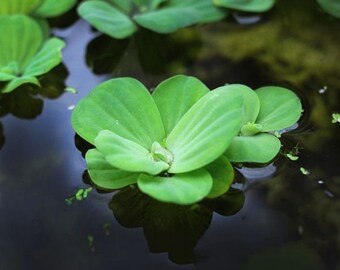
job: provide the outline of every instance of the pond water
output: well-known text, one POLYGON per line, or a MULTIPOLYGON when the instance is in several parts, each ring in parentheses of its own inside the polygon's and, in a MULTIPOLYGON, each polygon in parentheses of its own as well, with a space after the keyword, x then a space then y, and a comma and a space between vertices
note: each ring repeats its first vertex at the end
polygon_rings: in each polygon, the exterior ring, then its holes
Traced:
POLYGON ((250 269, 340 269, 339 257, 340 251, 340 168, 339 163, 340 141, 340 123, 331 123, 333 112, 340 112, 340 35, 340 22, 324 14, 310 1, 280 1, 270 13, 256 17, 242 14, 235 14, 222 22, 182 30, 173 35, 163 36, 142 32, 130 40, 114 41, 93 31, 86 22, 79 20, 64 28, 55 28, 55 34, 66 41, 67 46, 64 50, 64 66, 60 66, 45 78, 46 84, 37 94, 30 88, 20 89, 15 95, 1 99, 0 140, 0 202, 0 269, 250 269), (110 77, 131 76, 140 80, 151 89, 164 79, 177 72, 196 76, 212 88, 228 83, 242 83, 254 88, 268 84, 285 85, 296 91, 303 101, 305 112, 297 127, 282 136, 283 151, 272 163, 262 167, 246 164, 238 165, 235 189, 216 202, 204 202, 194 206, 184 207, 162 204, 143 196, 133 187, 117 193, 103 193, 92 190, 86 199, 66 204, 65 199, 72 197, 79 189, 89 187, 85 161, 81 152, 89 147, 75 135, 70 122, 72 110, 79 100, 88 94, 93 87, 110 77), (292 161, 284 154, 299 149, 298 160, 292 161), (76 88, 78 93, 63 92, 65 85, 76 88))

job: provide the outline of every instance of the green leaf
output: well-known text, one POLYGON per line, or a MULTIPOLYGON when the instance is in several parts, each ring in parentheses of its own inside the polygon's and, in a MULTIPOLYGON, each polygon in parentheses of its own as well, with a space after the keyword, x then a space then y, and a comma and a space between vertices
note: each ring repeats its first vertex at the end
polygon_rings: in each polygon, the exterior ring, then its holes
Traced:
POLYGON ((166 146, 174 155, 174 160, 169 170, 170 173, 179 173, 191 171, 204 166, 210 163, 219 157, 228 147, 233 139, 239 132, 243 118, 242 108, 243 104, 243 99, 241 95, 226 91, 225 87, 221 87, 210 92, 204 96, 196 103, 188 111, 181 119, 169 135, 166 141, 166 146))
POLYGON ((15 15, 11 16, 0 16, 0 31, 1 35, 0 40, 0 68, 2 69, 7 66, 16 66, 12 72, 13 75, 19 75, 24 72, 26 67, 40 48, 43 41, 42 33, 38 24, 32 19, 24 15, 15 15))
POLYGON ((61 50, 66 45, 63 41, 57 38, 51 38, 45 42, 39 52, 32 58, 25 71, 24 75, 34 76, 38 76, 46 73, 56 66, 61 62, 62 58, 61 50))
POLYGON ((137 28, 127 15, 126 15, 108 3, 99 1, 87 1, 89 2, 84 2, 79 6, 78 11, 79 15, 88 22, 102 32, 107 34, 112 37, 119 39, 125 38, 133 34, 137 29, 137 28))
POLYGON ((1 82, 8 81, 9 81, 16 78, 17 77, 11 74, 6 72, 1 72, 0 70, 0 80, 1 82))
POLYGON ((147 29, 160 33, 165 34, 173 32, 180 28, 189 26, 196 23, 197 19, 197 15, 189 8, 183 8, 169 7, 171 8, 166 8, 145 13, 134 15, 133 18, 138 24, 147 29))
POLYGON ((213 3, 218 6, 248 12, 263 12, 267 11, 273 7, 275 3, 275 0, 213 0, 213 3))
POLYGON ((247 86, 239 84, 231 84, 225 86, 226 91, 229 91, 234 93, 237 94, 237 93, 242 95, 244 100, 243 110, 244 112, 244 116, 243 125, 244 125, 248 123, 254 123, 258 115, 260 108, 260 102, 258 97, 255 92, 252 89, 247 86))
POLYGON ((110 0, 106 1, 108 2, 119 8, 122 11, 127 14, 128 14, 132 11, 133 5, 132 1, 130 0, 110 0))
POLYGON ((255 91, 259 98, 260 102, 260 109, 259 114, 257 118, 256 123, 262 125, 262 130, 263 132, 279 130, 289 127, 296 123, 300 117, 302 112, 302 106, 300 100, 294 92, 285 88, 273 86, 268 86, 260 88, 255 91))
POLYGON ((14 90, 20 86, 24 84, 33 84, 39 86, 40 86, 40 84, 37 78, 29 76, 24 76, 22 77, 18 77, 14 79, 9 82, 2 88, 0 88, 0 93, 8 93, 14 90))
POLYGON ((98 135, 95 140, 95 145, 98 151, 102 153, 107 161, 109 163, 114 167, 125 171, 134 172, 143 172, 155 175, 169 168, 168 164, 162 161, 153 159, 149 151, 140 145, 134 142, 124 138, 112 132, 107 130, 102 130, 98 135))
POLYGON ((143 192, 157 200, 170 203, 175 203, 183 205, 190 204, 197 202, 203 199, 209 192, 212 186, 212 179, 209 173, 204 169, 200 169, 186 173, 180 174, 176 174, 171 177, 152 176, 144 174, 140 175, 137 182, 139 188, 143 192))
POLYGON ((117 78, 104 82, 91 91, 90 95, 79 102, 72 114, 72 126, 80 136, 90 143, 94 144, 94 140, 101 130, 109 130, 118 135, 124 138, 135 142, 147 149, 151 149, 151 145, 156 141, 160 142, 164 139, 165 135, 164 129, 159 112, 148 90, 137 80, 130 78, 117 78))
POLYGON ((279 153, 281 146, 280 140, 273 135, 269 134, 262 133, 254 136, 238 136, 234 138, 230 146, 225 154, 228 159, 232 162, 245 162, 266 163, 270 161, 279 153))
POLYGON ((42 4, 34 11, 34 15, 37 15, 43 17, 53 17, 58 16, 66 12, 70 9, 76 4, 77 0, 57 0, 59 1, 53 0, 44 0, 42 4))
POLYGON ((101 188, 110 190, 115 189, 119 189, 126 186, 136 183, 139 173, 135 173, 123 171, 113 167, 106 161, 104 155, 95 149, 92 149, 87 152, 85 157, 86 159, 88 171, 92 181, 95 185, 101 188))
POLYGON ((197 23, 205 23, 218 21, 224 18, 229 13, 225 10, 223 10, 213 4, 212 0, 185 0, 187 1, 179 0, 169 0, 168 5, 170 7, 186 7, 191 8, 192 12, 196 13, 197 17, 197 23))
POLYGON ((208 171, 212 177, 213 181, 213 185, 209 193, 206 197, 209 198, 215 198, 220 196, 229 190, 230 186, 232 183, 234 179, 234 171, 232 166, 228 159, 223 156, 222 156, 204 168, 208 170, 208 171))
POLYGON ((170 33, 175 31, 181 28, 189 26, 198 23, 210 22, 217 21, 221 19, 225 16, 224 12, 214 6, 210 0, 188 0, 184 1, 169 1, 169 5, 160 9, 135 15, 133 18, 135 21, 143 27, 156 32, 161 33, 170 33))
POLYGON ((209 89, 199 80, 193 77, 186 76, 182 75, 177 75, 166 80, 162 82, 158 85, 153 93, 153 97, 161 115, 165 130, 166 134, 169 134, 178 122, 187 111, 203 96, 209 92, 209 89))
POLYGON ((43 1, 44 0, 1 0, 0 13, 0 15, 6 15, 25 14, 29 14, 37 8, 43 1))
POLYGON ((324 11, 337 18, 340 18, 340 2, 337 0, 317 0, 317 1, 324 11))

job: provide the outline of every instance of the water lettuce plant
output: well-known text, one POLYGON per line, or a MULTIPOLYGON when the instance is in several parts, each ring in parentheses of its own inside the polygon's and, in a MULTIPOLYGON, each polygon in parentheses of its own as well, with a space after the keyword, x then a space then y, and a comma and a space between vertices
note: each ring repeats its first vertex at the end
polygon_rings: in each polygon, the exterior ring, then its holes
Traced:
POLYGON ((5 15, 25 14, 28 15, 40 18, 53 17, 60 15, 69 10, 76 2, 76 0, 57 0, 59 1, 51 0, 1 0, 0 11, 0 16, 5 15))
POLYGON ((226 12, 214 6, 211 0, 188 0, 184 1, 180 0, 90 0, 82 3, 78 9, 79 15, 100 31, 112 37, 119 39, 126 38, 136 32, 139 26, 158 33, 170 33, 176 31, 177 29, 193 25, 199 23, 204 23, 218 21, 225 17, 226 12))
POLYGON ((84 139, 96 147, 88 151, 85 156, 90 177, 96 186, 103 189, 117 189, 137 183, 141 191, 160 201, 181 204, 190 204, 201 200, 206 197, 211 198, 218 197, 227 191, 234 178, 233 169, 230 163, 223 155, 235 136, 239 133, 243 118, 243 96, 233 91, 226 91, 227 86, 210 91, 203 83, 196 78, 179 75, 164 81, 158 85, 152 95, 139 81, 131 78, 116 78, 103 83, 98 86, 85 98, 78 103, 72 115, 72 125, 76 132, 84 139))
POLYGON ((233 162, 248 162, 265 163, 270 161, 277 155, 281 148, 281 144, 275 133, 291 126, 298 121, 302 112, 302 106, 300 100, 295 93, 283 87, 271 86, 262 87, 254 91, 250 88, 244 85, 231 85, 225 90, 242 94, 244 98, 244 116, 241 129, 239 135, 233 139, 231 146, 227 149, 226 156, 233 162))
POLYGON ((24 15, 15 15, 11 16, 0 16, 0 30, 1 34, 0 39, 0 93, 7 93, 12 91, 21 85, 28 83, 34 84, 40 86, 38 76, 46 73, 61 62, 62 57, 61 50, 64 46, 64 42, 57 38, 52 38, 46 39, 42 30, 37 22, 29 17, 24 15))
POLYGON ((275 3, 275 0, 213 0, 213 3, 217 6, 241 11, 250 12, 263 12, 267 11, 273 7, 275 3))

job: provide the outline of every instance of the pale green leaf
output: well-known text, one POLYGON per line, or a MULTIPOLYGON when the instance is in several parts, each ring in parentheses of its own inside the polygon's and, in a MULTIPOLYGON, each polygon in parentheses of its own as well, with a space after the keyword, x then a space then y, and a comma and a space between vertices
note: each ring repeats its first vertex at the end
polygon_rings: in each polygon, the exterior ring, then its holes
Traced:
POLYGON ((137 80, 130 78, 117 78, 104 82, 91 91, 90 95, 79 102, 72 114, 72 123, 73 127, 80 136, 89 142, 93 144, 95 138, 101 130, 109 130, 124 138, 135 142, 147 149, 151 149, 151 145, 156 141, 160 142, 164 139, 165 135, 164 129, 159 112, 152 97, 146 88, 137 80))
POLYGON ((43 1, 44 0, 1 0, 0 9, 0 15, 6 15, 25 14, 29 14, 37 8, 43 1))
POLYGON ((340 1, 338 0, 317 0, 317 1, 324 11, 330 14, 335 17, 340 18, 340 1))
POLYGON ((162 161, 158 160, 154 160, 150 154, 150 151, 146 149, 142 146, 134 142, 124 138, 112 132, 107 130, 102 130, 98 135, 95 140, 96 149, 104 155, 109 164, 113 165, 112 166, 125 171, 134 172, 143 172, 154 175, 158 174, 163 171, 169 168, 168 164, 162 161))
POLYGON ((225 154, 228 159, 232 162, 245 162, 266 163, 270 161, 279 153, 281 146, 280 140, 276 136, 269 134, 262 133, 254 136, 238 136, 234 138, 230 146, 225 154))
POLYGON ((137 29, 135 25, 130 19, 130 18, 119 10, 108 3, 100 1, 87 1, 89 2, 84 2, 79 6, 78 11, 79 15, 100 31, 112 37, 120 39, 125 38, 133 34, 137 29))
POLYGON ((8 81, 16 78, 17 77, 12 74, 5 72, 1 72, 0 70, 0 81, 8 81))
POLYGON ((33 19, 24 15, 14 15, 12 16, 0 16, 0 34, 1 32, 0 41, 0 68, 1 68, 15 64, 16 68, 12 72, 13 75, 18 75, 22 74, 34 55, 35 55, 40 48, 43 41, 43 36, 39 26, 33 19))
POLYGON ((113 6, 115 6, 119 8, 122 11, 127 14, 128 14, 132 11, 133 5, 132 1, 130 0, 108 0, 108 2, 113 4, 113 6))
POLYGON ((234 170, 231 164, 226 157, 222 156, 216 160, 205 167, 208 171, 212 177, 213 181, 213 185, 208 195, 207 194, 207 198, 215 198, 220 196, 229 190, 230 186, 232 183, 234 179, 234 170))
POLYGON ((260 108, 260 102, 257 95, 256 94, 252 89, 247 86, 239 84, 231 84, 225 86, 226 91, 234 92, 235 94, 239 93, 243 96, 244 102, 243 108, 244 116, 243 125, 247 124, 248 123, 254 123, 258 115, 260 108))
POLYGON ((178 122, 187 111, 203 96, 209 92, 209 90, 201 81, 196 78, 182 75, 178 75, 168 79, 164 81, 158 85, 153 93, 153 97, 161 115, 165 130, 166 134, 169 134, 178 122))
POLYGON ((133 17, 135 21, 143 27, 159 33, 170 33, 175 31, 181 28, 189 26, 197 23, 201 23, 217 21, 225 17, 226 14, 212 4, 211 0, 187 0, 185 1, 169 1, 167 6, 161 8, 153 11, 137 14, 133 17))
POLYGON ((23 75, 38 76, 48 72, 54 67, 60 63, 62 59, 62 55, 61 51, 65 44, 63 41, 57 38, 51 38, 45 42, 39 52, 32 58, 25 71, 23 75))
POLYGON ((260 109, 259 114, 257 118, 256 123, 262 125, 262 132, 280 130, 291 126, 298 121, 301 116, 302 110, 302 106, 300 100, 294 92, 282 87, 270 86, 260 88, 255 91, 259 98, 260 102, 260 109))
POLYGON ((117 189, 136 183, 139 173, 135 173, 123 171, 116 168, 111 165, 105 160, 104 155, 95 149, 92 149, 87 152, 85 157, 86 159, 88 172, 90 176, 93 183, 97 186, 103 189, 117 189))
POLYGON ((29 76, 25 76, 21 77, 18 77, 10 81, 2 88, 0 88, 0 93, 8 93, 14 90, 20 86, 24 84, 33 84, 39 86, 40 86, 40 84, 37 78, 29 76))
POLYGON ((171 7, 187 7, 192 9, 192 12, 195 12, 197 16, 197 23, 205 23, 218 21, 224 18, 229 13, 225 10, 223 10, 213 4, 212 0, 185 0, 187 1, 179 0, 169 0, 168 2, 168 6, 171 7))
POLYGON ((34 11, 34 15, 37 15, 43 17, 53 17, 58 16, 66 12, 70 9, 76 4, 77 0, 57 0, 59 1, 53 0, 44 0, 42 4, 34 11))
POLYGON ((169 170, 172 173, 178 173, 190 171, 206 165, 218 158, 229 146, 233 138, 237 135, 240 130, 243 117, 243 113, 242 109, 243 103, 243 97, 237 93, 226 91, 225 87, 221 87, 210 92, 204 96, 196 103, 188 111, 181 119, 169 135, 166 141, 166 146, 174 155, 174 160, 169 170))
POLYGON ((189 26, 195 24, 197 21, 197 15, 189 8, 184 8, 168 7, 170 8, 165 8, 135 15, 133 18, 138 24, 147 29, 160 33, 165 34, 173 32, 181 28, 189 26))
POLYGON ((173 203, 185 205, 190 204, 197 202, 201 200, 208 194, 211 189, 212 185, 212 179, 209 173, 204 169, 199 169, 188 173, 176 174, 170 177, 154 176, 143 174, 140 175, 137 182, 138 186, 142 192, 152 197, 157 200, 169 203, 173 203))
POLYGON ((232 9, 234 9, 247 12, 263 12, 267 11, 273 7, 275 3, 275 0, 224 0, 213 0, 213 3, 218 6, 227 8, 232 9))

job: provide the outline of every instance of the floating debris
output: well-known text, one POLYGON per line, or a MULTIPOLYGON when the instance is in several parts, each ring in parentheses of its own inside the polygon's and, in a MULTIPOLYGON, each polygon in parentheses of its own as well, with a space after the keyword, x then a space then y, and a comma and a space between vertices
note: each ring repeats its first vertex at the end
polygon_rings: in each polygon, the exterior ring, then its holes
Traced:
POLYGON ((74 94, 77 94, 78 92, 75 88, 71 87, 66 87, 64 91, 67 92, 74 94))
POLYGON ((322 88, 318 90, 319 95, 320 94, 324 94, 327 90, 328 89, 327 86, 323 86, 322 88))
POLYGON ((333 113, 332 116, 332 123, 340 123, 340 114, 338 113, 333 113))
POLYGON ((290 160, 295 161, 299 159, 299 157, 291 154, 289 153, 285 155, 290 159, 290 160))
POLYGON ((65 199, 66 204, 70 206, 71 205, 72 205, 75 200, 80 201, 86 198, 87 198, 88 194, 92 191, 92 187, 91 187, 84 189, 82 188, 77 191, 74 195, 70 197, 65 199))
POLYGON ((108 235, 106 236, 110 235, 111 229, 112 226, 110 222, 105 222, 107 223, 104 223, 102 227, 104 231, 105 235, 108 235))
POLYGON ((323 183, 325 182, 321 180, 320 179, 317 183, 321 185, 325 184, 323 183))
POLYGON ((75 107, 75 105, 70 105, 70 107, 69 105, 67 109, 69 110, 73 110, 75 107))
POLYGON ((324 192, 328 197, 333 198, 335 197, 335 195, 329 191, 328 190, 324 190, 324 192))
POLYGON ((302 174, 306 175, 310 175, 310 171, 309 171, 303 167, 300 167, 300 170, 302 174))
POLYGON ((91 251, 94 252, 95 252, 94 242, 94 238, 93 235, 89 235, 87 236, 88 244, 88 245, 91 251))

